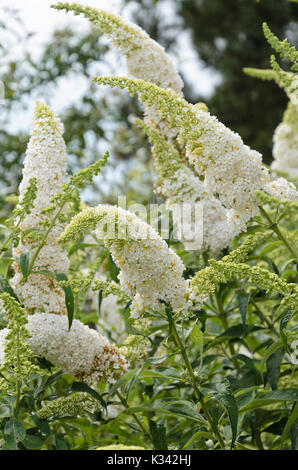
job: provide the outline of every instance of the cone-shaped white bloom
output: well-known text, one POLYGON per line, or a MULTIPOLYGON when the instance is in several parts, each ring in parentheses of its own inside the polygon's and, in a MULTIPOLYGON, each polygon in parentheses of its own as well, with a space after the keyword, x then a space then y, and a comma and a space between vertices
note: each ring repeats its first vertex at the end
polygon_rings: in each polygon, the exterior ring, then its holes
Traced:
POLYGON ((228 216, 233 224, 240 229, 238 232, 245 229, 245 224, 257 212, 255 201, 255 191, 263 188, 269 180, 268 170, 264 167, 262 160, 262 155, 244 144, 240 136, 219 122, 215 116, 211 116, 208 112, 197 110, 196 115, 200 130, 199 136, 196 142, 192 142, 190 151, 187 152, 190 162, 193 163, 198 174, 204 175, 206 186, 212 190, 213 194, 218 194, 218 197, 224 207, 230 210, 228 216))
MULTIPOLYGON (((126 57, 128 73, 137 78, 142 79, 155 84, 163 88, 169 88, 180 94, 184 84, 171 59, 162 46, 156 42, 140 27, 109 12, 86 6, 75 3, 59 2, 54 8, 60 10, 73 11, 76 15, 82 14, 101 30, 106 36, 112 40, 114 46, 118 48, 122 54, 126 57)), ((169 127, 154 108, 147 107, 146 112, 147 118, 152 121, 159 127, 163 134, 170 138, 175 137, 177 132, 169 127)))
POLYGON ((298 177, 298 108, 290 102, 284 115, 283 121, 279 124, 275 131, 273 138, 273 154, 274 160, 271 168, 283 171, 288 172, 290 177, 298 177))
POLYGON ((266 185, 265 190, 268 194, 278 199, 283 200, 294 201, 298 201, 298 192, 294 184, 293 183, 289 183, 285 178, 279 178, 270 182, 266 185))
POLYGON ((229 246, 236 233, 235 227, 228 220, 229 211, 222 205, 219 199, 215 198, 207 186, 193 172, 190 168, 185 166, 176 171, 171 177, 164 178, 160 184, 159 191, 167 200, 167 208, 174 209, 175 205, 179 205, 183 208, 187 204, 191 204, 193 216, 189 221, 191 226, 188 230, 186 217, 175 219, 177 231, 180 235, 179 239, 182 241, 186 249, 192 250, 196 242, 199 242, 199 233, 193 237, 193 241, 188 238, 194 229, 194 216, 198 206, 200 209, 199 213, 202 218, 201 234, 203 238, 197 248, 199 251, 209 251, 211 255, 215 256, 219 254, 222 249, 229 246))
POLYGON ((7 328, 3 328, 5 329, 0 330, 0 365, 4 363, 5 355, 5 348, 6 344, 5 339, 7 334, 9 330, 7 328))
MULTIPOLYGON (((169 88, 182 95, 183 81, 173 65, 172 61, 161 46, 149 37, 147 33, 136 25, 108 12, 72 3, 59 2, 54 8, 73 11, 77 14, 82 14, 99 27, 106 36, 112 39, 114 45, 126 56, 128 73, 133 76, 155 84, 162 88, 169 88)), ((174 177, 169 178, 163 177, 160 193, 167 198, 168 207, 171 208, 175 204, 191 203, 195 213, 197 200, 203 207, 203 242, 200 248, 204 251, 208 250, 214 255, 230 244, 236 232, 234 226, 230 224, 227 217, 228 211, 212 194, 194 173, 192 168, 188 167, 184 161, 174 177), (211 207, 212 215, 208 214, 211 207)), ((154 106, 145 106, 146 112, 146 121, 156 126, 165 138, 171 140, 177 136, 177 128, 171 128, 154 106)), ((193 249, 193 242, 188 243, 184 235, 187 230, 185 223, 183 229, 177 221, 177 232, 182 234, 181 239, 186 249, 193 249)), ((169 166, 172 162, 165 162, 169 166)))
MULTIPOLYGON (((30 315, 26 327, 31 335, 31 337, 28 342, 32 350, 37 356, 44 357, 56 366, 60 367, 64 373, 75 376, 78 379, 89 383, 95 381, 105 380, 112 382, 120 376, 128 368, 125 360, 114 345, 110 345, 106 338, 82 323, 78 320, 74 320, 70 330, 68 330, 68 318, 63 315, 58 315, 43 313, 37 313, 34 315, 30 315)), ((0 363, 4 361, 5 338, 9 329, 3 329, 0 333, 0 363)))
POLYGON ((176 70, 171 59, 166 53, 163 47, 150 38, 150 36, 140 27, 118 16, 105 11, 75 3, 59 2, 54 8, 60 10, 72 11, 76 14, 82 14, 100 29, 126 57, 128 70, 131 75, 145 80, 154 83, 163 88, 170 88, 179 93, 183 86, 183 82, 176 70))
MULTIPOLYGON (((22 200, 31 178, 36 178, 37 183, 37 193, 31 213, 25 217, 20 227, 23 231, 41 229, 41 224, 46 216, 42 212, 49 204, 51 198, 60 192, 65 181, 66 174, 67 156, 65 144, 62 136, 63 132, 63 126, 57 115, 51 111, 49 107, 41 103, 36 103, 33 127, 27 149, 24 164, 22 181, 20 185, 20 200, 22 200)), ((64 293, 53 279, 39 274, 31 274, 25 284, 18 263, 14 263, 15 275, 11 281, 12 286, 29 313, 44 311, 50 313, 65 313, 64 293)), ((35 262, 34 269, 62 272, 67 272, 69 263, 66 253, 62 251, 61 246, 57 243, 57 239, 63 230, 63 227, 57 225, 50 232, 35 262)), ((14 256, 20 256, 22 252, 31 250, 30 260, 34 251, 32 244, 28 238, 24 237, 14 250, 14 256)))
POLYGON ((187 306, 185 299, 187 288, 187 283, 182 274, 185 268, 181 260, 152 227, 130 212, 110 205, 100 205, 95 208, 84 210, 73 219, 59 239, 63 242, 72 239, 79 233, 83 233, 90 227, 96 227, 95 232, 98 238, 102 239, 110 251, 115 262, 120 269, 119 280, 124 291, 133 299, 138 293, 137 303, 138 307, 141 302, 144 308, 158 309, 164 305, 160 302, 170 303, 174 310, 185 310, 187 306))

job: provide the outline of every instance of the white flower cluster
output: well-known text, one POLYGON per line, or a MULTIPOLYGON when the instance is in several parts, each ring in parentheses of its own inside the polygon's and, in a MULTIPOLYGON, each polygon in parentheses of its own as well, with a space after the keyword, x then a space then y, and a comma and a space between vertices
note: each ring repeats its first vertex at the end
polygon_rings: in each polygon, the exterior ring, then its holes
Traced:
MULTIPOLYGON (((196 121, 199 126, 200 135, 195 145, 191 138, 186 145, 186 151, 191 168, 187 166, 184 157, 184 148, 179 139, 175 143, 177 149, 180 153, 183 161, 175 175, 163 175, 159 190, 168 200, 168 205, 172 206, 173 200, 182 203, 191 199, 192 203, 200 202, 204 207, 204 237, 202 249, 211 251, 213 255, 230 245, 233 237, 246 229, 246 225, 250 218, 257 213, 255 190, 264 189, 269 180, 268 172, 262 163, 262 156, 244 144, 240 136, 227 128, 199 104, 191 107, 196 121)), ((154 84, 161 88, 174 90, 178 95, 182 95, 183 82, 163 48, 150 38, 141 28, 105 11, 79 5, 60 2, 55 8, 84 14, 107 35, 126 57, 129 74, 137 78, 154 84)), ((170 112, 175 113, 176 109, 168 110, 161 119, 160 107, 144 101, 147 117, 146 121, 155 127, 168 142, 173 142, 179 132, 177 127, 170 128, 166 119, 170 112)), ((176 117, 178 122, 183 120, 181 115, 176 117)), ((160 103, 164 100, 165 96, 160 96, 160 103)), ((182 237, 183 242, 187 247, 187 241, 182 237)))
MULTIPOLYGON (((66 315, 55 315, 59 313, 66 313, 64 293, 55 280, 42 274, 31 273, 26 283, 21 275, 19 264, 15 263, 15 275, 10 282, 29 314, 27 328, 32 337, 28 341, 31 348, 36 355, 44 357, 62 369, 64 373, 73 375, 79 380, 83 380, 88 382, 106 380, 111 382, 119 377, 127 368, 127 363, 115 346, 109 344, 108 340, 97 332, 84 325, 79 320, 74 320, 70 330, 68 328, 68 319, 66 315)), ((40 229, 45 216, 42 212, 50 203, 51 198, 61 191, 65 179, 67 156, 62 134, 63 126, 58 117, 45 105, 37 103, 36 107, 34 124, 26 155, 23 173, 23 178, 20 188, 20 199, 22 200, 31 178, 36 177, 37 193, 32 212, 24 218, 20 226, 23 232, 34 229, 40 229)), ((62 224, 54 227, 50 233, 36 260, 35 269, 63 272, 68 272, 69 262, 67 256, 62 250, 60 245, 57 241, 63 230, 62 224)), ((4 363, 6 338, 9 329, 2 329, 0 333, 0 363, 4 363)), ((14 255, 17 256, 33 247, 24 235, 22 241, 14 251, 14 255)))
POLYGON ((272 181, 265 186, 265 191, 270 195, 280 200, 297 201, 298 201, 298 192, 294 184, 289 182, 284 178, 279 178, 273 181, 272 181))
MULTIPOLYGON (((23 232, 31 230, 40 230, 42 221, 47 217, 42 212, 49 204, 50 199, 60 191, 65 181, 66 174, 67 156, 65 144, 62 136, 63 132, 63 126, 58 116, 51 111, 49 107, 41 103, 36 103, 34 122, 30 140, 27 148, 23 171, 23 178, 19 188, 21 201, 29 184, 30 179, 36 178, 37 183, 37 193, 31 213, 25 217, 20 226, 23 232)), ((64 293, 53 279, 43 275, 31 274, 25 284, 18 263, 14 263, 15 274, 10 283, 29 313, 37 311, 44 311, 50 313, 65 313, 64 293)), ((35 262, 34 269, 62 272, 68 272, 69 262, 66 253, 62 251, 57 239, 63 230, 62 226, 55 226, 49 234, 35 262)), ((22 252, 31 250, 30 260, 34 251, 32 247, 32 241, 24 236, 13 252, 14 256, 20 256, 22 252)))
MULTIPOLYGON (((127 57, 127 66, 129 74, 135 77, 155 84, 162 88, 168 88, 182 95, 183 82, 170 58, 162 47, 149 37, 147 33, 137 26, 105 11, 79 5, 61 3, 58 9, 72 10, 77 14, 82 13, 101 29, 104 34, 111 38, 114 44, 127 57)), ((168 199, 168 208, 177 203, 190 202, 195 205, 197 201, 204 206, 203 215, 203 239, 202 250, 208 250, 214 255, 224 248, 230 245, 233 238, 237 232, 234 224, 229 223, 227 216, 228 211, 199 178, 190 167, 183 163, 175 175, 170 178, 164 178, 159 189, 161 194, 168 199), (211 215, 209 209, 213 210, 211 215)), ((161 117, 159 112, 153 107, 146 106, 146 120, 156 126, 165 138, 171 140, 177 136, 177 129, 169 127, 168 123, 161 117)), ((182 234, 181 240, 190 250, 193 242, 189 244, 183 235, 187 229, 184 224, 183 230, 177 223, 177 232, 182 234)), ((194 109, 199 110, 201 106, 195 106, 194 109)))
MULTIPOLYGON (((128 367, 126 361, 114 345, 110 345, 107 339, 94 330, 83 324, 78 320, 74 320, 70 331, 68 328, 68 320, 66 316, 43 313, 37 313, 28 317, 28 323, 26 327, 31 335, 31 337, 28 342, 33 352, 38 356, 44 357, 55 365, 61 368, 65 374, 73 375, 78 379, 89 383, 104 380, 113 383, 128 367)), ((6 340, 6 336, 9 330, 5 328, 0 331, 0 364, 4 363, 6 340)))
POLYGON ((273 154, 274 160, 271 168, 287 172, 290 177, 298 177, 298 108, 290 102, 284 115, 283 121, 279 124, 275 131, 273 138, 273 154))
MULTIPOLYGON (((228 220, 228 215, 229 211, 224 207, 218 199, 214 197, 207 185, 196 176, 190 168, 183 166, 174 175, 169 178, 165 178, 160 186, 159 191, 163 196, 167 198, 167 206, 170 210, 177 204, 191 203, 192 207, 192 213, 195 214, 197 206, 201 206, 201 213, 203 218, 202 227, 202 242, 200 250, 205 251, 209 250, 210 254, 215 256, 224 248, 229 246, 236 233, 235 229, 228 220)), ((185 218, 176 219, 177 228, 177 232, 186 249, 192 249, 194 240, 188 242, 187 237, 193 229, 194 220, 189 220, 192 227, 188 230, 185 222, 185 218)))
POLYGON ((211 116, 208 112, 196 110, 196 114, 200 127, 200 135, 193 151, 194 142, 191 143, 191 150, 187 150, 187 156, 199 175, 203 175, 205 179, 205 185, 213 194, 217 194, 219 199, 224 207, 229 210, 227 214, 228 219, 235 227, 235 233, 245 230, 247 221, 257 212, 256 204, 255 191, 263 188, 269 180, 268 172, 262 162, 262 155, 246 146, 239 135, 229 129, 219 122, 215 116, 211 116))
POLYGON ((176 71, 171 59, 165 52, 164 48, 154 41, 150 37, 142 28, 128 21, 125 21, 120 17, 104 10, 100 10, 91 7, 73 3, 59 2, 54 8, 63 10, 72 11, 76 14, 82 14, 86 17, 101 30, 126 57, 129 72, 134 76, 148 81, 154 83, 163 88, 170 88, 179 93, 183 86, 183 81, 176 71))
POLYGON ((97 237, 103 238, 110 251, 115 262, 121 270, 119 278, 122 287, 127 294, 134 299, 132 315, 138 316, 141 311, 146 308, 157 309, 161 307, 161 302, 169 303, 174 310, 183 310, 187 308, 185 297, 187 290, 187 283, 182 275, 185 268, 181 260, 152 227, 133 214, 120 208, 107 205, 100 205, 94 209, 97 217, 102 217, 101 224, 96 230, 97 237), (115 225, 119 236, 112 238, 111 233, 102 231, 102 224, 115 225), (124 228, 126 232, 123 238, 119 237, 124 228))
POLYGON ((27 327, 29 332, 32 336, 29 340, 30 347, 36 355, 44 357, 51 362, 62 369, 64 373, 73 375, 78 379, 88 382, 99 381, 104 379, 111 382, 127 369, 127 365, 125 360, 114 345, 110 345, 106 338, 82 323, 78 320, 74 320, 70 330, 68 330, 68 320, 66 316, 42 313, 29 316, 27 327))
POLYGON ((4 363, 5 355, 5 351, 6 343, 5 339, 9 329, 5 328, 1 330, 0 331, 0 365, 4 363))
MULTIPOLYGON (((122 315, 120 311, 121 307, 118 301, 118 296, 114 294, 110 294, 103 297, 101 301, 99 319, 98 318, 99 331, 103 330, 110 333, 111 337, 114 339, 117 344, 121 344, 124 340, 126 336, 125 323, 122 315)), ((92 291, 86 295, 91 302, 91 307, 95 312, 98 308, 98 291, 92 291)), ((106 275, 101 272, 95 274, 94 281, 99 280, 106 281, 107 279, 106 275)))

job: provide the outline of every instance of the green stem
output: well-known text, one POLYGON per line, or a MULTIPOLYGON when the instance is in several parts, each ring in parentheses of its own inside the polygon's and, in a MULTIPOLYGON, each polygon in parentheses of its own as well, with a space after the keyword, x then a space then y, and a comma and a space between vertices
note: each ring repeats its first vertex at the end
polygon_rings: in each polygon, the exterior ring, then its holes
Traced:
POLYGON ((295 259, 298 257, 294 249, 290 244, 282 233, 277 223, 274 222, 269 215, 262 206, 258 206, 261 213, 266 219, 269 223, 270 225, 270 229, 272 229, 278 237, 284 244, 288 250, 295 259))
MULTIPOLYGON (((217 291, 216 290, 215 295, 219 313, 219 317, 222 323, 224 329, 227 330, 228 328, 228 323, 225 311, 224 310, 220 297, 217 291)), ((240 367, 239 363, 235 357, 234 357, 236 353, 233 344, 229 344, 228 346, 231 354, 231 360, 233 364, 238 371, 240 367)))
POLYGON ((255 440, 258 450, 264 450, 263 443, 262 443, 260 431, 257 428, 255 435, 255 440))
POLYGON ((257 314, 263 323, 265 323, 271 331, 279 337, 281 337, 275 328, 266 317, 260 309, 254 300, 251 299, 250 302, 254 307, 256 311, 257 314))
MULTIPOLYGON (((16 368, 17 379, 16 380, 16 397, 14 409, 14 417, 16 418, 17 416, 20 399, 21 389, 21 384, 19 379, 20 373, 21 364, 20 357, 19 349, 17 348, 16 368)), ((19 345, 20 341, 19 331, 17 331, 16 340, 16 344, 19 345)))
POLYGON ((40 243, 33 256, 30 262, 28 270, 28 278, 32 270, 35 262, 45 242, 57 219, 61 213, 64 207, 65 203, 64 201, 56 213, 51 222, 47 230, 43 236, 40 243))
POLYGON ((22 218, 20 218, 17 224, 12 231, 6 238, 3 242, 0 248, 1 256, 0 254, 0 259, 3 257, 5 250, 7 247, 7 243, 10 242, 11 239, 13 239, 19 228, 20 224, 22 220, 22 218))
POLYGON ((214 424, 212 419, 206 406, 202 395, 198 388, 195 375, 184 346, 181 340, 176 327, 175 321, 173 318, 172 326, 171 324, 173 336, 177 347, 179 348, 189 374, 196 395, 198 400, 199 400, 202 407, 204 413, 210 426, 218 441, 221 448, 225 448, 225 444, 217 428, 214 424))
MULTIPOLYGON (((150 439, 150 441, 152 440, 149 431, 144 427, 143 423, 139 420, 138 416, 134 413, 130 413, 144 434, 145 435, 150 439)), ((129 410, 129 406, 127 402, 117 390, 116 393, 116 394, 120 400, 123 406, 128 410, 129 410)))

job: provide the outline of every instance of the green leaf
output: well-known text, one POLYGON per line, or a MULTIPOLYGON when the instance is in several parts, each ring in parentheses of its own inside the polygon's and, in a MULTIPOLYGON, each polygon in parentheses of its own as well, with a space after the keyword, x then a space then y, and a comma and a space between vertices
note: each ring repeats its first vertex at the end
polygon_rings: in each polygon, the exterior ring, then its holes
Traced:
POLYGON ((205 425, 206 423, 205 419, 194 409, 191 402, 188 402, 191 404, 179 403, 174 403, 166 404, 166 403, 162 406, 157 406, 157 404, 144 406, 130 408, 125 411, 129 413, 138 412, 143 412, 147 413, 154 412, 157 414, 160 414, 170 416, 177 416, 192 420, 193 421, 198 422, 205 425))
POLYGON ((33 415, 32 418, 34 422, 38 428, 44 435, 49 436, 51 432, 51 430, 47 420, 39 418, 39 416, 37 415, 33 415))
POLYGON ((89 394, 92 396, 100 402, 104 408, 106 408, 106 404, 105 402, 96 390, 93 389, 85 383, 83 382, 74 382, 71 387, 74 392, 84 392, 89 394))
POLYGON ((3 433, 6 444, 9 450, 17 450, 18 446, 18 442, 20 442, 24 440, 26 435, 26 431, 24 426, 22 422, 18 421, 16 418, 12 418, 5 424, 3 433))
POLYGON ((108 268, 111 278, 116 282, 118 282, 118 275, 120 271, 118 267, 113 260, 113 259, 110 253, 108 256, 108 268))
POLYGON ((270 404, 281 401, 298 401, 298 388, 289 388, 287 389, 280 389, 269 392, 260 396, 243 406, 240 410, 241 413, 257 409, 270 404))
POLYGON ((283 443, 290 431, 290 429, 298 419, 298 401, 295 405, 293 410, 288 420, 285 425, 281 438, 281 447, 283 443))
POLYGON ((132 378, 128 386, 126 396, 126 402, 128 402, 130 392, 136 380, 143 370, 148 364, 145 362, 137 371, 132 378))
POLYGON ((69 445, 65 438, 63 434, 57 434, 55 437, 55 441, 57 451, 58 450, 69 450, 69 445))
POLYGON ((8 281, 1 275, 0 276, 0 293, 2 293, 6 292, 16 299, 19 303, 19 299, 18 298, 11 287, 8 281))
MULTIPOLYGON (((68 316, 68 320, 69 330, 70 330, 72 325, 74 314, 74 298, 72 290, 70 287, 62 286, 62 288, 65 294, 65 302, 68 316)), ((63 281, 67 281, 67 277, 65 274, 61 273, 56 273, 56 278, 58 282, 63 281)))
POLYGON ((26 281, 28 277, 29 265, 29 252, 27 251, 25 251, 21 253, 20 258, 20 268, 23 276, 26 281))
POLYGON ((280 369, 281 363, 284 353, 283 349, 281 347, 274 352, 273 352, 267 360, 266 363, 267 374, 267 378, 269 382, 272 389, 272 390, 276 390, 278 387, 278 382, 280 375, 280 369))
POLYGON ((282 344, 282 343, 279 339, 278 341, 270 345, 268 349, 266 350, 261 362, 260 369, 261 376, 263 381, 264 381, 263 374, 265 364, 269 357, 278 349, 279 349, 282 344))
POLYGON ((154 421, 153 420, 149 420, 150 433, 152 438, 154 449, 159 450, 168 450, 166 435, 166 429, 164 425, 162 424, 158 424, 154 421))
POLYGON ((255 377, 255 382, 256 384, 260 384, 264 381, 263 380, 260 373, 257 369, 254 363, 253 359, 243 354, 237 354, 236 353, 235 358, 240 360, 244 362, 248 368, 252 371, 255 377))
POLYGON ((195 342, 199 349, 200 358, 199 369, 197 370, 200 370, 202 366, 203 356, 203 349, 204 343, 203 334, 202 332, 197 325, 198 324, 195 324, 192 329, 191 332, 191 336, 194 342, 195 342))
POLYGON ((280 336, 282 343, 286 352, 290 353, 290 350, 287 341, 287 337, 284 331, 292 316, 293 312, 294 311, 288 311, 286 310, 282 315, 279 328, 280 336))
POLYGON ((60 370, 51 376, 41 385, 34 391, 34 396, 37 397, 41 394, 57 380, 59 379, 59 378, 63 373, 64 372, 60 370))
POLYGON ((260 251, 259 256, 261 256, 266 253, 271 251, 276 248, 283 245, 283 242, 281 241, 275 241, 268 244, 260 251))
POLYGON ((44 443, 46 439, 40 436, 35 435, 31 435, 27 434, 27 435, 23 441, 22 442, 25 448, 28 449, 33 450, 40 449, 44 443))
POLYGON ((220 404, 224 407, 227 412, 229 419, 231 427, 232 433, 232 437, 231 448, 232 448, 235 442, 237 436, 238 416, 238 406, 236 401, 233 395, 226 393, 218 393, 214 396, 220 404))
POLYGON ((10 409, 8 409, 10 408, 4 405, 0 405, 0 419, 8 417, 10 417, 11 413, 10 409))
POLYGON ((249 299, 249 295, 245 293, 242 293, 238 295, 238 302, 239 310, 241 315, 243 327, 247 326, 246 325, 246 320, 248 311, 249 299))
POLYGON ((98 314, 100 315, 102 301, 103 299, 103 295, 102 290, 99 290, 98 295, 98 314))

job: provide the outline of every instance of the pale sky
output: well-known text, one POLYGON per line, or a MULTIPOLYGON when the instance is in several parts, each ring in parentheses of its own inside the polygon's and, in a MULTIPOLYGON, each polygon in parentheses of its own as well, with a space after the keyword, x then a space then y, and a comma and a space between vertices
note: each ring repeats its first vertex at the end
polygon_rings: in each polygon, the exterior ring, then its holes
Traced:
MULTIPOLYGON (((51 4, 58 3, 58 0, 0 0, 0 21, 8 21, 3 14, 2 7, 14 8, 18 10, 26 31, 33 33, 29 42, 30 52, 35 60, 43 50, 43 46, 49 39, 53 30, 67 26, 81 31, 90 28, 89 22, 81 16, 75 16, 62 11, 57 11, 50 8, 51 4)), ((35 100, 46 101, 56 112, 61 113, 63 109, 82 96, 90 85, 89 80, 83 77, 69 77, 60 80, 50 99, 42 94, 42 90, 38 90, 38 96, 31 97, 27 110, 13 113, 13 119, 10 123, 2 117, 1 125, 13 132, 21 129, 25 132, 29 130, 31 124, 35 100)), ((207 97, 211 94, 215 84, 219 82, 219 78, 215 73, 205 69, 192 49, 189 33, 186 31, 179 33, 177 50, 179 54, 172 54, 173 61, 177 64, 193 85, 194 89, 207 97)), ((131 11, 138 6, 132 0, 124 9, 120 0, 77 0, 77 3, 85 4, 120 15, 127 19, 131 19, 131 11)), ((105 59, 111 64, 116 65, 117 75, 126 75, 125 61, 116 50, 112 48, 105 59)), ((160 14, 168 18, 175 14, 174 7, 175 3, 171 0, 163 2, 160 14)), ((21 42, 6 54, 9 59, 22 60, 23 54, 23 46, 21 42)), ((111 74, 111 70, 102 64, 97 64, 100 69, 100 74, 111 74)), ((11 25, 16 30, 20 28, 18 23, 11 25)), ((111 177, 115 179, 115 172, 111 177)), ((107 148, 102 148, 103 153, 107 148)))
MULTIPOLYGON (((58 0, 0 0, 0 6, 6 6, 18 9, 27 31, 34 33, 30 43, 30 51, 35 56, 39 54, 42 49, 43 42, 46 42, 53 30, 65 26, 72 26, 76 29, 81 30, 87 29, 89 24, 87 20, 82 17, 76 17, 72 14, 67 14, 61 11, 57 11, 50 8, 52 4, 58 3, 58 0)), ((214 85, 218 83, 219 78, 215 73, 205 69, 195 53, 191 48, 191 41, 188 32, 186 31, 179 34, 178 41, 178 47, 179 57, 172 55, 174 62, 178 62, 181 69, 188 77, 188 81, 192 82, 194 89, 203 95, 208 96, 212 93, 214 85)), ((86 4, 101 9, 105 9, 116 14, 120 14, 125 18, 130 19, 130 12, 136 6, 132 0, 125 8, 121 7, 121 0, 77 0, 77 3, 86 4)), ((174 15, 173 1, 169 0, 168 2, 162 2, 162 9, 161 13, 170 16, 174 15)), ((67 98, 67 94, 64 90, 61 95, 62 107, 67 98)), ((1 19, 1 10, 0 12, 0 21, 1 19)))

